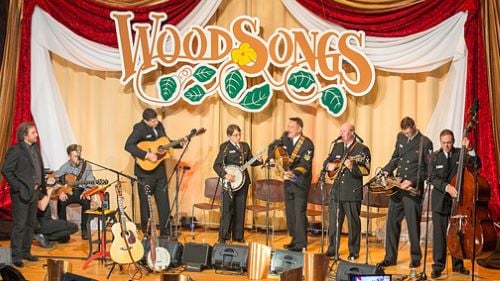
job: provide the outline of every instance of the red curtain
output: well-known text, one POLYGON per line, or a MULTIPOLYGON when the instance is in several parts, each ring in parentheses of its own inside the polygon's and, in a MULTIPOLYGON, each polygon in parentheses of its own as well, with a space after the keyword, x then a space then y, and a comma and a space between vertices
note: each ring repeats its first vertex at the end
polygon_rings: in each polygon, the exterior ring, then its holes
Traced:
MULTIPOLYGON (((30 49, 32 16, 35 6, 38 6, 47 12, 58 21, 80 36, 102 44, 114 47, 118 47, 114 22, 109 16, 111 11, 118 10, 125 10, 134 12, 135 16, 133 22, 141 22, 148 21, 149 13, 153 11, 166 13, 168 17, 167 23, 176 25, 190 13, 202 0, 171 0, 155 5, 133 8, 123 8, 111 6, 92 0, 25 0, 22 23, 19 64, 15 105, 13 112, 13 131, 11 135, 11 144, 16 141, 15 131, 20 123, 33 120, 30 109, 31 93, 31 62, 30 49)), ((10 218, 11 205, 8 185, 4 182, 0 188, 1 211, 0 217, 10 218)))
MULTIPOLYGON (((478 153, 482 162, 481 174, 486 177, 492 188, 491 198, 489 202, 490 212, 495 221, 500 221, 500 194, 498 186, 493 130, 487 85, 484 44, 482 34, 480 0, 453 0, 425 1, 409 7, 383 12, 358 10, 327 0, 297 0, 302 6, 324 19, 349 29, 364 30, 367 35, 382 37, 398 37, 421 32, 434 26, 460 11, 468 11, 468 16, 465 26, 465 39, 467 47, 467 77, 465 110, 469 109, 475 97, 479 100, 479 112, 478 125, 476 133, 479 140, 476 144, 478 153)), ((472 140, 475 136, 469 135, 472 140)), ((434 144, 435 148, 440 144, 434 144)))

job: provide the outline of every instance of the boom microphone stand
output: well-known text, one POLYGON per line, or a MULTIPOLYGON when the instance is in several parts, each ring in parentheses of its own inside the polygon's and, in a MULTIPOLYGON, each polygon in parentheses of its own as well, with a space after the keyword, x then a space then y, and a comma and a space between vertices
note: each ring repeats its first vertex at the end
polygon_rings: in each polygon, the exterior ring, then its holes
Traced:
POLYGON ((183 151, 178 158, 173 170, 169 176, 165 187, 168 194, 168 186, 175 173, 176 183, 175 196, 173 202, 173 204, 170 209, 167 219, 163 228, 169 227, 170 231, 169 240, 177 240, 179 233, 179 205, 178 198, 181 184, 186 170, 189 170, 191 168, 189 166, 185 166, 181 167, 180 165, 183 157, 187 150, 191 142, 191 138, 193 134, 193 130, 196 132, 196 128, 191 131, 191 135, 187 137, 187 141, 183 147, 183 151), (176 211, 175 218, 176 225, 175 226, 175 231, 173 231, 173 226, 171 222, 173 217, 171 214, 175 206, 176 211), (182 169, 182 173, 179 177, 179 169, 182 169))

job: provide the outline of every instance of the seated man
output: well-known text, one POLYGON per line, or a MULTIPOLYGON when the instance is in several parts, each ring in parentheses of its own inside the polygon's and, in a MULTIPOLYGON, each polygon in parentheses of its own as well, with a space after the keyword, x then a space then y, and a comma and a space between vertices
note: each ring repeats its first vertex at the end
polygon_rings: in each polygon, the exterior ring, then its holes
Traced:
MULTIPOLYGON (((67 175, 72 175, 76 177, 74 181, 92 181, 95 179, 93 174, 91 165, 80 157, 82 146, 75 144, 71 144, 66 148, 69 160, 60 167, 56 172, 56 176, 59 177, 67 175)), ((90 198, 83 198, 82 195, 86 188, 91 187, 90 185, 79 185, 78 188, 73 189, 73 194, 71 195, 61 192, 59 196, 58 207, 58 217, 62 220, 67 220, 66 215, 66 206, 72 203, 77 203, 82 206, 81 215, 81 232, 83 240, 87 240, 89 236, 87 229, 87 225, 88 215, 84 212, 90 209, 90 198)))
POLYGON ((50 241, 55 241, 61 243, 67 243, 70 239, 70 235, 75 233, 78 231, 78 227, 76 224, 59 219, 51 219, 51 211, 48 205, 50 200, 50 196, 52 195, 54 188, 48 186, 46 194, 41 194, 38 203, 38 215, 37 213, 38 228, 36 229, 34 239, 38 241, 43 248, 50 248, 51 245, 50 241))

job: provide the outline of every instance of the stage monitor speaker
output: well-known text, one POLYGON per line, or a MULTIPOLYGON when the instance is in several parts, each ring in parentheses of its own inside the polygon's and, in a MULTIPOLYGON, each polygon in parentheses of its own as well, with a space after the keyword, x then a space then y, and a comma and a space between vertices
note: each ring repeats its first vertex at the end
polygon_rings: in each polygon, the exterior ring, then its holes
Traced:
POLYGON ((291 269, 295 269, 303 266, 304 256, 302 252, 297 252, 282 250, 276 250, 273 255, 271 263, 271 269, 270 269, 273 274, 279 274, 283 272, 291 269))
POLYGON ((0 264, 12 265, 11 264, 11 248, 9 247, 0 247, 0 264))
POLYGON ((201 271, 204 269, 209 267, 210 263, 210 258, 212 249, 210 245, 206 243, 201 244, 197 243, 185 243, 184 249, 182 257, 182 261, 186 266, 185 271, 201 271))
POLYGON ((248 254, 249 250, 248 246, 237 245, 219 244, 215 244, 212 251, 212 267, 217 270, 217 269, 222 270, 242 272, 242 273, 247 271, 248 258, 248 254))
POLYGON ((79 275, 78 275, 71 273, 65 273, 63 276, 63 277, 62 281, 98 281, 98 280, 86 277, 79 275))
POLYGON ((169 252, 171 259, 171 267, 177 268, 178 267, 182 264, 182 260, 183 250, 184 248, 182 244, 177 241, 176 241, 160 238, 159 241, 159 245, 164 248, 169 252))
POLYGON ((379 267, 372 265, 353 263, 341 261, 338 266, 337 268, 336 279, 338 281, 349 281, 349 275, 351 274, 355 275, 372 274, 384 274, 384 270, 380 267, 379 267))

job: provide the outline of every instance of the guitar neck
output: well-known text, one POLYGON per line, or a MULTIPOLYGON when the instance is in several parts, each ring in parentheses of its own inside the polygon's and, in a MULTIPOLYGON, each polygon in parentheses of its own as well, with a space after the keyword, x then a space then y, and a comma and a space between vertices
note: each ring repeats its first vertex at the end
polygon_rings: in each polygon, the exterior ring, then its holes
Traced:
POLYGON ((256 154, 256 155, 249 160, 243 165, 241 166, 240 170, 243 171, 245 170, 256 161, 257 161, 257 159, 267 151, 267 148, 265 148, 265 149, 256 154))
MULTIPOLYGON (((151 239, 156 242, 157 242, 158 240, 156 230, 156 224, 153 207, 152 202, 152 195, 148 194, 147 197, 148 201, 148 205, 150 214, 151 234, 151 239)), ((158 243, 154 244, 156 245, 158 243)))
POLYGON ((126 218, 124 210, 124 204, 123 202, 124 200, 122 195, 118 195, 117 199, 118 203, 118 205, 120 213, 120 222, 122 226, 123 230, 124 231, 126 232, 127 231, 126 226, 126 218))

